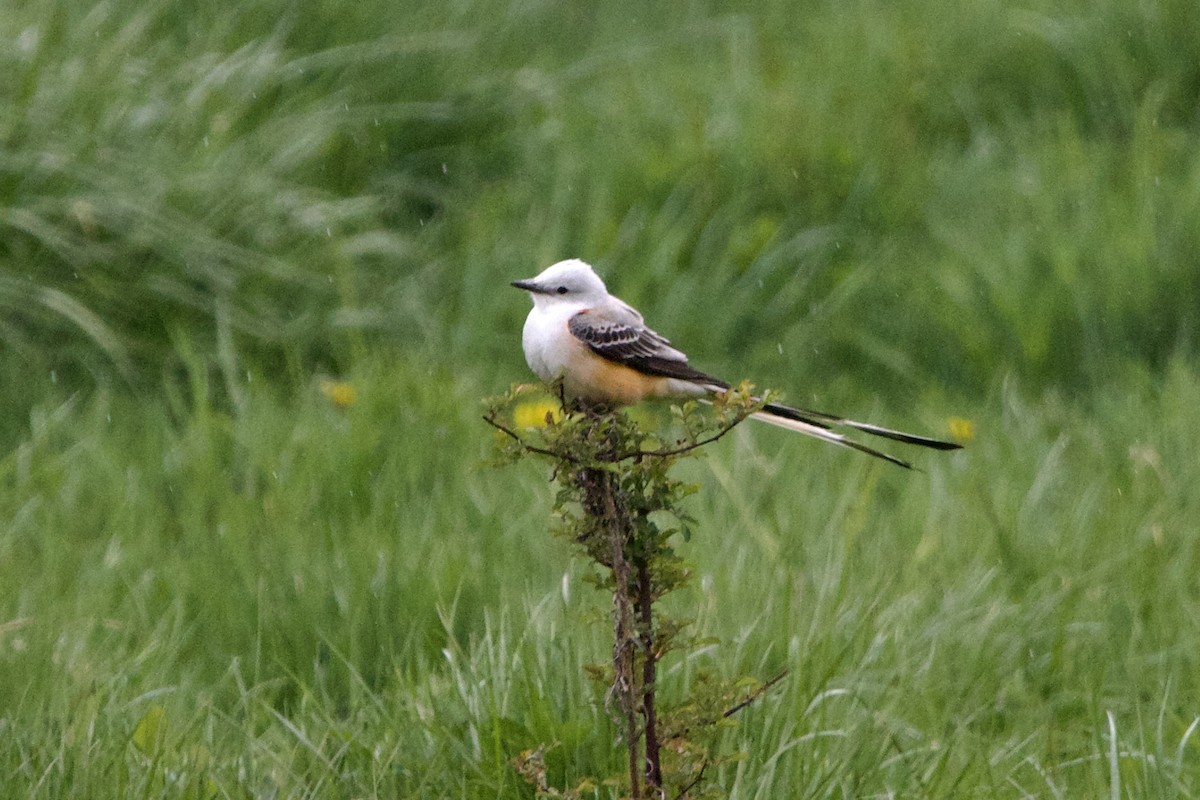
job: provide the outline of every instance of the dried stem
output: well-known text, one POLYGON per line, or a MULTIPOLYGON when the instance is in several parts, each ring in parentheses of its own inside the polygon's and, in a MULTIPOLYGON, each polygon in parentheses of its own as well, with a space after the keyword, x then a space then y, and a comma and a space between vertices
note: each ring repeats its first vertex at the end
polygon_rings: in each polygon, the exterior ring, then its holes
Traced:
POLYGON ((635 710, 636 684, 634 670, 634 637, 632 633, 632 611, 630 601, 630 568, 626 556, 630 524, 618 503, 616 495, 615 477, 601 470, 583 469, 578 476, 584 490, 587 503, 603 523, 604 532, 608 540, 610 565, 614 583, 613 594, 614 616, 613 666, 614 670, 612 692, 617 698, 624 723, 630 781, 631 797, 638 800, 642 797, 639 776, 639 740, 635 710))
POLYGON ((662 773, 657 725, 656 696, 657 665, 659 657, 656 647, 653 612, 653 592, 652 579, 647 558, 644 554, 635 557, 637 577, 637 600, 639 619, 639 634, 643 663, 641 692, 642 696, 641 709, 644 722, 645 756, 645 775, 647 787, 662 795, 662 773))

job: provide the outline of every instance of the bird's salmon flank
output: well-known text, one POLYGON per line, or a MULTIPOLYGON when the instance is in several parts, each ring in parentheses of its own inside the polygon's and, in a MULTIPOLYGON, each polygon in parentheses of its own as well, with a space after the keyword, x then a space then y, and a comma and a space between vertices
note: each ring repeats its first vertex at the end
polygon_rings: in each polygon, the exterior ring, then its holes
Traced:
MULTIPOLYGON (((641 314, 608 292, 602 280, 587 263, 574 259, 554 264, 532 279, 514 281, 511 285, 529 292, 534 304, 523 328, 523 349, 530 368, 545 382, 562 379, 563 391, 571 398, 592 404, 629 405, 648 398, 712 396, 728 390, 730 384, 691 367, 685 354, 645 324, 641 314)), ((752 418, 863 452, 906 468, 912 466, 905 461, 846 437, 832 428, 841 427, 913 445, 942 450, 958 449, 958 444, 901 432, 828 414, 769 403, 752 418)))

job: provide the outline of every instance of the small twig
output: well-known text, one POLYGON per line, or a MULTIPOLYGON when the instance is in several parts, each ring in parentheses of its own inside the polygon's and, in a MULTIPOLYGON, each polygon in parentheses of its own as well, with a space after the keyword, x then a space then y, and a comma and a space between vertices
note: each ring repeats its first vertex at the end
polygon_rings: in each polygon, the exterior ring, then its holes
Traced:
MULTIPOLYGON (((721 713, 720 719, 726 719, 739 712, 760 698, 789 674, 789 670, 785 670, 767 681, 745 698, 721 713)), ((678 737, 688 736, 693 728, 689 726, 671 734, 678 737)), ((712 725, 716 719, 704 719, 698 724, 705 725, 712 725)))
POLYGON ((755 701, 787 676, 789 671, 785 669, 780 673, 766 682, 755 691, 740 702, 722 713, 722 718, 728 718, 737 713, 755 701))
POLYGON ((735 427, 749 417, 750 413, 737 415, 732 421, 727 423, 715 433, 705 438, 674 448, 666 448, 654 450, 633 450, 616 454, 613 458, 614 463, 632 458, 636 459, 646 457, 669 457, 683 454, 707 445, 721 439, 735 427))
POLYGON ((523 449, 529 452, 576 464, 582 464, 580 460, 567 453, 560 452, 534 446, 529 444, 518 434, 503 424, 496 421, 493 414, 483 415, 483 420, 491 426, 504 433, 520 444, 523 449))
MULTIPOLYGON (((657 450, 626 450, 597 460, 607 464, 617 464, 632 458, 667 458, 673 456, 681 456, 685 453, 713 443, 744 422, 755 411, 746 411, 735 416, 717 431, 708 437, 675 447, 661 447, 657 450)), ((484 415, 484 422, 506 435, 527 451, 573 464, 582 465, 583 460, 567 453, 531 445, 513 429, 496 420, 494 410, 484 415)), ((597 416, 611 412, 604 409, 582 405, 577 408, 590 416, 597 416)), ((559 394, 559 402, 563 404, 563 414, 570 413, 571 406, 565 403, 565 399, 559 394)))
MULTIPOLYGON (((670 457, 684 454, 717 441, 750 416, 753 412, 740 413, 710 436, 677 447, 648 450, 637 449, 620 452, 599 460, 605 463, 617 463, 631 459, 639 459, 647 457, 670 457)), ((545 456, 577 465, 583 465, 584 461, 567 453, 531 445, 516 432, 502 423, 497 422, 494 411, 482 416, 485 422, 510 437, 528 452, 545 456)), ((584 407, 585 413, 594 414, 596 410, 584 407)), ((564 412, 569 408, 564 404, 564 412)))
POLYGON ((688 792, 700 783, 703 778, 704 773, 710 763, 706 758, 702 764, 694 779, 684 786, 680 788, 679 792, 675 795, 675 800, 682 800, 686 797, 688 792))

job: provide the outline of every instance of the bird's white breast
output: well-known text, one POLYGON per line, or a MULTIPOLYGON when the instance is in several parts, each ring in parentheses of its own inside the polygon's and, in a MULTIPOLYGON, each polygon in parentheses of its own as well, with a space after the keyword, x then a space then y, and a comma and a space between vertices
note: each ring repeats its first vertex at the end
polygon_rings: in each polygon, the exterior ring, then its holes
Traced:
POLYGON ((523 327, 522 344, 528 366, 543 381, 550 382, 562 376, 570 363, 573 349, 577 349, 579 344, 567 329, 568 320, 581 309, 568 304, 556 304, 547 308, 535 306, 530 312, 523 327))

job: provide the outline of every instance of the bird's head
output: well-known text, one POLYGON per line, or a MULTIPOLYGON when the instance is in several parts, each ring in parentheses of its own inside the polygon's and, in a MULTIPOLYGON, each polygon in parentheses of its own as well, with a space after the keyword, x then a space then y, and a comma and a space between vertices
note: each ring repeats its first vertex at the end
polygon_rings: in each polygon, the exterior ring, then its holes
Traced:
POLYGON ((589 264, 579 259, 571 259, 559 262, 547 268, 535 277, 530 279, 513 281, 511 285, 529 292, 535 305, 543 305, 557 303, 565 303, 591 305, 603 300, 608 294, 605 285, 589 264))

